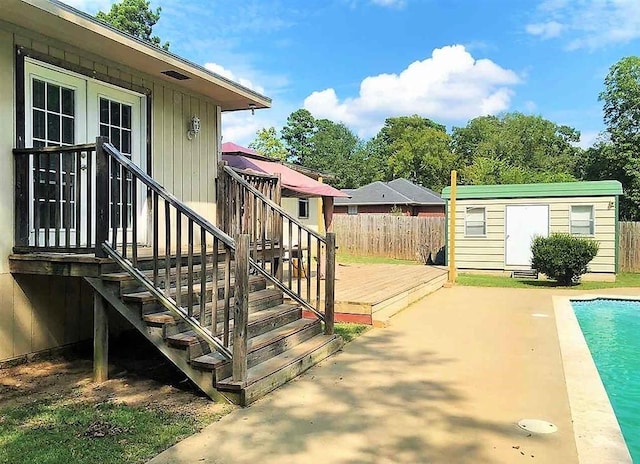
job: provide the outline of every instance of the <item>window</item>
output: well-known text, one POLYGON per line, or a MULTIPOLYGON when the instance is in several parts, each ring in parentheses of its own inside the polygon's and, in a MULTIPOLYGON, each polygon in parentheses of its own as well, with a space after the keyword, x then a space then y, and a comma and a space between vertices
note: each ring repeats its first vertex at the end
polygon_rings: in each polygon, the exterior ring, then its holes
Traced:
POLYGON ((358 213, 358 206, 356 205, 348 205, 348 214, 351 215, 357 215, 358 213))
POLYGON ((570 212, 570 233, 576 235, 594 235, 594 209, 593 205, 572 205, 570 212))
POLYGON ((465 236, 486 236, 486 209, 483 207, 470 207, 466 209, 465 224, 465 236))
POLYGON ((308 218, 309 216, 309 200, 305 198, 300 198, 298 201, 298 217, 301 218, 308 218))

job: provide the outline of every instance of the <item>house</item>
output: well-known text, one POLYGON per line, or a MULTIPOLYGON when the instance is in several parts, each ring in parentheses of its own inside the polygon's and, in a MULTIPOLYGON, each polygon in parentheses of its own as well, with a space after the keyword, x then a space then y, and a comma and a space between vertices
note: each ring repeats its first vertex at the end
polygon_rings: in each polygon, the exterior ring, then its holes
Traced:
MULTIPOLYGON (((225 112, 269 108, 272 100, 189 61, 120 32, 75 9, 54 0, 4 0, 0 22, 0 150, 7 166, 0 174, 0 224, 0 364, 19 362, 93 339, 95 379, 104 380, 107 375, 109 328, 126 327, 139 331, 209 396, 247 404, 339 348, 340 342, 332 333, 332 313, 324 314, 301 289, 319 281, 284 280, 282 217, 267 205, 267 190, 256 192, 251 183, 221 166, 221 120, 225 112), (279 363, 280 376, 262 368, 260 377, 252 374, 253 367, 270 358, 272 367, 279 363), (305 341, 294 358, 278 359, 278 354, 305 341), (260 335, 262 352, 247 348, 247 339, 260 335), (255 231, 257 214, 262 222, 262 231, 255 231), (305 363, 295 363, 298 355, 307 356, 305 363), (303 310, 314 320, 300 319, 303 310), (286 293, 293 303, 282 302, 286 293)), ((304 235, 312 245, 333 250, 331 235, 304 235)), ((289 227, 302 236, 302 225, 294 221, 289 227)))
MULTIPOLYGON (((447 221, 447 234, 455 233, 455 261, 457 269, 508 272, 531 269, 531 242, 534 236, 547 236, 552 233, 567 233, 596 240, 600 247, 597 255, 590 264, 585 279, 614 280, 618 267, 618 198, 623 192, 619 181, 591 181, 585 182, 496 185, 456 186, 455 232, 450 230, 447 221)), ((441 196, 447 201, 447 211, 451 209, 451 187, 445 187, 441 196)))
POLYGON ((363 214, 383 214, 396 213, 408 216, 435 217, 444 217, 444 202, 437 193, 403 178, 399 178, 388 182, 376 181, 356 189, 343 189, 351 198, 345 198, 335 199, 334 214, 348 214, 352 215, 363 214))

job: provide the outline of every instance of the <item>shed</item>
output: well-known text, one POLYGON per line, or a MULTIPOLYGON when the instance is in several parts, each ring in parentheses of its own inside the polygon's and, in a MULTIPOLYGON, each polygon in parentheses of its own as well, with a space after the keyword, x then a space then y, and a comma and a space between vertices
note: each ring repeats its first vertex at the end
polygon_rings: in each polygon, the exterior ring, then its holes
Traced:
MULTIPOLYGON (((588 273, 583 277, 594 280, 614 280, 618 267, 618 198, 623 192, 619 181, 586 181, 581 182, 524 184, 458 186, 456 194, 455 239, 455 255, 456 267, 461 270, 511 271, 531 269, 531 242, 534 236, 547 236, 552 233, 568 233, 596 240, 600 246, 598 254, 589 265, 588 273)), ((445 187, 442 196, 446 201, 448 218, 451 205, 451 187, 445 187)), ((446 235, 450 233, 448 219, 446 235)))

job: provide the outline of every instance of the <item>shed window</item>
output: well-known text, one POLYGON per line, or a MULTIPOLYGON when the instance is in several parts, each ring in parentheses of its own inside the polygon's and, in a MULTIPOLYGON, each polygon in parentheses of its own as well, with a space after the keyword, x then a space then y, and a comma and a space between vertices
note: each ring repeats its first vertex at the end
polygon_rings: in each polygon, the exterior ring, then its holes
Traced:
POLYGON ((309 216, 309 200, 305 198, 300 198, 298 201, 298 217, 301 218, 308 218, 309 216))
POLYGON ((470 207, 466 209, 465 226, 465 236, 486 236, 486 208, 482 207, 470 207))
POLYGON ((348 205, 348 214, 351 215, 357 215, 358 213, 358 206, 356 205, 348 205))
POLYGON ((593 205, 572 205, 570 213, 570 233, 576 235, 594 235, 594 209, 593 205))

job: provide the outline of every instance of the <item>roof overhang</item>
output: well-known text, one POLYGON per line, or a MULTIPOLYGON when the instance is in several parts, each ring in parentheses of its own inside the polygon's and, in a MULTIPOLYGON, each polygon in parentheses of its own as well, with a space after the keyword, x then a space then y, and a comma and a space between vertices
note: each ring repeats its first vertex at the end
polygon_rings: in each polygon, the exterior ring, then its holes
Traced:
POLYGON ((444 200, 441 202, 377 202, 355 201, 351 201, 346 199, 335 200, 334 205, 337 206, 378 206, 382 205, 413 206, 444 206, 445 204, 444 200))
MULTIPOLYGON (((587 181, 556 183, 518 184, 482 185, 456 186, 456 199, 487 199, 510 198, 533 198, 556 197, 584 197, 607 196, 618 196, 623 194, 621 182, 614 180, 605 180, 603 181, 587 181)), ((451 199, 451 187, 445 187, 442 192, 442 199, 451 199)))
POLYGON ((155 47, 102 23, 93 17, 56 0, 2 0, 2 20, 25 29, 31 30, 60 42, 72 44, 77 48, 105 58, 110 61, 121 64, 131 69, 136 70, 210 98, 225 111, 266 108, 271 107, 271 99, 171 53, 155 47), (186 78, 177 79, 162 72, 173 71, 186 78))

